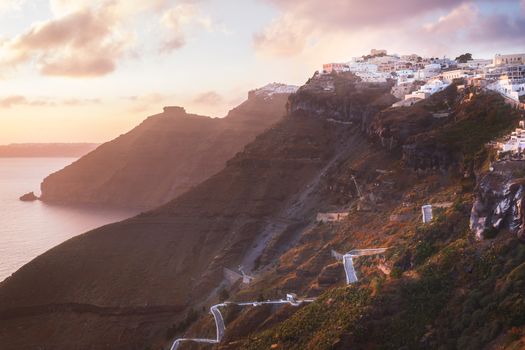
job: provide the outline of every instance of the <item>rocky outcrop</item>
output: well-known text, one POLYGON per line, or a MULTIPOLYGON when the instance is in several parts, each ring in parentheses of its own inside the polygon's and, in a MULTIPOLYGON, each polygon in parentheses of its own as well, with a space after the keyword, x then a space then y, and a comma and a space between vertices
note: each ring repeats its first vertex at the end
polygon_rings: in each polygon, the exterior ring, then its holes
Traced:
POLYGON ((186 113, 183 107, 165 107, 163 113, 149 117, 141 124, 129 132, 105 144, 63 169, 47 177, 41 185, 42 201, 54 203, 100 205, 149 209, 165 203, 218 172, 224 167, 226 161, 238 152, 257 135, 279 120, 285 113, 285 106, 288 94, 279 92, 282 86, 275 92, 262 89, 257 94, 252 93, 249 99, 234 109, 224 118, 210 118, 186 113))
POLYGON ((483 176, 478 183, 476 190, 476 198, 472 208, 470 220, 470 227, 478 239, 491 238, 501 229, 506 229, 515 234, 520 240, 525 241, 525 178, 516 178, 514 174, 518 171, 522 172, 525 166, 522 162, 505 162, 495 165, 495 170, 483 176))
POLYGON ((21 200, 19 201, 24 201, 28 202, 31 201, 35 201, 39 199, 34 193, 35 192, 30 192, 23 195, 19 198, 21 200))
POLYGON ((390 105, 396 100, 390 93, 391 83, 366 83, 360 82, 360 79, 351 73, 345 73, 331 75, 323 74, 316 74, 289 99, 289 111, 292 113, 298 111, 309 115, 318 116, 334 122, 353 123, 360 126, 364 130, 373 117, 377 112, 390 105))
POLYGON ((422 142, 420 143, 415 143, 407 144, 402 146, 402 160, 406 166, 418 170, 418 169, 425 170, 446 170, 454 164, 458 164, 458 157, 445 148, 441 147, 435 143, 429 142, 422 142))
POLYGON ((415 166, 420 162, 416 159, 412 159, 414 155, 411 151, 417 148, 427 148, 421 153, 430 153, 428 148, 425 144, 420 147, 421 141, 429 141, 423 137, 420 139, 413 139, 420 135, 435 129, 445 124, 448 120, 433 117, 434 111, 438 110, 444 105, 450 108, 454 105, 457 98, 455 85, 451 87, 440 93, 435 94, 428 99, 419 102, 413 106, 397 108, 388 108, 375 115, 373 120, 367 130, 368 134, 379 144, 390 151, 403 149, 404 156, 408 162, 415 166))

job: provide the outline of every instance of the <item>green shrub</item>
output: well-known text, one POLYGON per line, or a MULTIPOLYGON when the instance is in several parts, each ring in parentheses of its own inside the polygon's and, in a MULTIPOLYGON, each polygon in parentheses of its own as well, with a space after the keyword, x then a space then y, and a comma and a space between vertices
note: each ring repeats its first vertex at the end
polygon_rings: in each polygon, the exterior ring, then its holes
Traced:
POLYGON ((431 256, 436 252, 436 248, 430 243, 426 241, 423 241, 418 244, 415 249, 414 258, 414 262, 417 266, 422 264, 431 256))

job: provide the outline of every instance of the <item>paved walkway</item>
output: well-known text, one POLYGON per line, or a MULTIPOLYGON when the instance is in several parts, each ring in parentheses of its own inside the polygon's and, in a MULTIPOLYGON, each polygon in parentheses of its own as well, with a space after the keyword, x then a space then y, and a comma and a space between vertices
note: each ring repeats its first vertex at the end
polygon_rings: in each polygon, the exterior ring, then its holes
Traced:
POLYGON ((346 276, 346 280, 347 284, 351 284, 357 282, 358 280, 354 266, 353 262, 353 258, 356 258, 361 256, 365 256, 376 255, 384 253, 388 248, 377 248, 373 249, 358 249, 352 250, 344 255, 332 250, 332 256, 338 260, 342 260, 344 267, 346 276))
POLYGON ((289 304, 293 306, 299 306, 305 303, 313 302, 316 298, 304 299, 297 299, 294 294, 287 294, 286 299, 261 301, 245 302, 238 303, 234 302, 226 302, 219 304, 213 305, 210 309, 215 321, 216 327, 216 339, 196 338, 179 338, 174 341, 170 349, 170 350, 174 350, 178 349, 179 345, 184 342, 193 342, 211 344, 217 344, 221 342, 225 333, 225 326, 223 317, 219 309, 228 305, 247 306, 254 306, 254 307, 267 304, 289 304))

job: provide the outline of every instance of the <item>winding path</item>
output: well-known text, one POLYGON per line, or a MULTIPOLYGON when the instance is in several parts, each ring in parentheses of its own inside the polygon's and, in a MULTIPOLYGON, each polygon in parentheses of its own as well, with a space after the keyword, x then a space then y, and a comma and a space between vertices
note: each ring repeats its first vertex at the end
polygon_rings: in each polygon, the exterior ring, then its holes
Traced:
POLYGON ((346 280, 347 284, 351 284, 357 282, 358 280, 355 269, 353 263, 353 259, 361 256, 365 256, 376 255, 384 253, 388 248, 377 248, 373 249, 358 249, 352 250, 344 255, 332 250, 332 256, 339 260, 343 261, 346 276, 346 280))
POLYGON ((315 298, 305 299, 299 299, 293 294, 287 294, 286 299, 262 301, 244 302, 239 303, 233 302, 226 302, 214 305, 209 309, 213 316, 216 324, 216 339, 196 338, 179 338, 174 341, 170 349, 170 350, 174 350, 178 349, 179 345, 184 342, 193 342, 211 344, 217 344, 221 342, 225 333, 225 327, 224 320, 219 308, 229 305, 246 306, 254 306, 254 307, 267 304, 289 304, 293 306, 299 306, 304 303, 314 302, 315 298))

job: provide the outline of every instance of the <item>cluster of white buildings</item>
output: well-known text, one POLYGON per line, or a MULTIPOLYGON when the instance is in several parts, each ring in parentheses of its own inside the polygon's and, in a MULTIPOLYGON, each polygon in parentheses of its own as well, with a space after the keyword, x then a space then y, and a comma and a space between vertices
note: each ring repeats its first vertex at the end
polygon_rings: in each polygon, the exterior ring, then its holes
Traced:
POLYGON ((380 50, 372 49, 369 55, 352 58, 350 62, 340 63, 328 63, 323 65, 323 74, 351 72, 358 76, 365 82, 379 83, 394 79, 395 85, 392 89, 392 94, 401 100, 394 105, 394 107, 411 105, 430 96, 435 93, 442 91, 456 79, 466 79, 470 82, 476 81, 476 84, 498 92, 507 98, 519 103, 525 95, 525 54, 519 54, 495 55, 494 59, 473 59, 466 62, 457 62, 448 58, 425 58, 416 54, 406 55, 389 55, 386 50, 380 50))
POLYGON ((500 153, 509 152, 513 155, 522 154, 525 150, 525 122, 521 121, 519 127, 515 129, 515 131, 511 133, 511 135, 501 142, 497 142, 497 147, 500 153))
POLYGON ((485 68, 485 78, 488 84, 487 88, 498 92, 508 98, 517 102, 519 102, 525 94, 525 54, 516 54, 512 55, 496 55, 493 64, 485 68))

